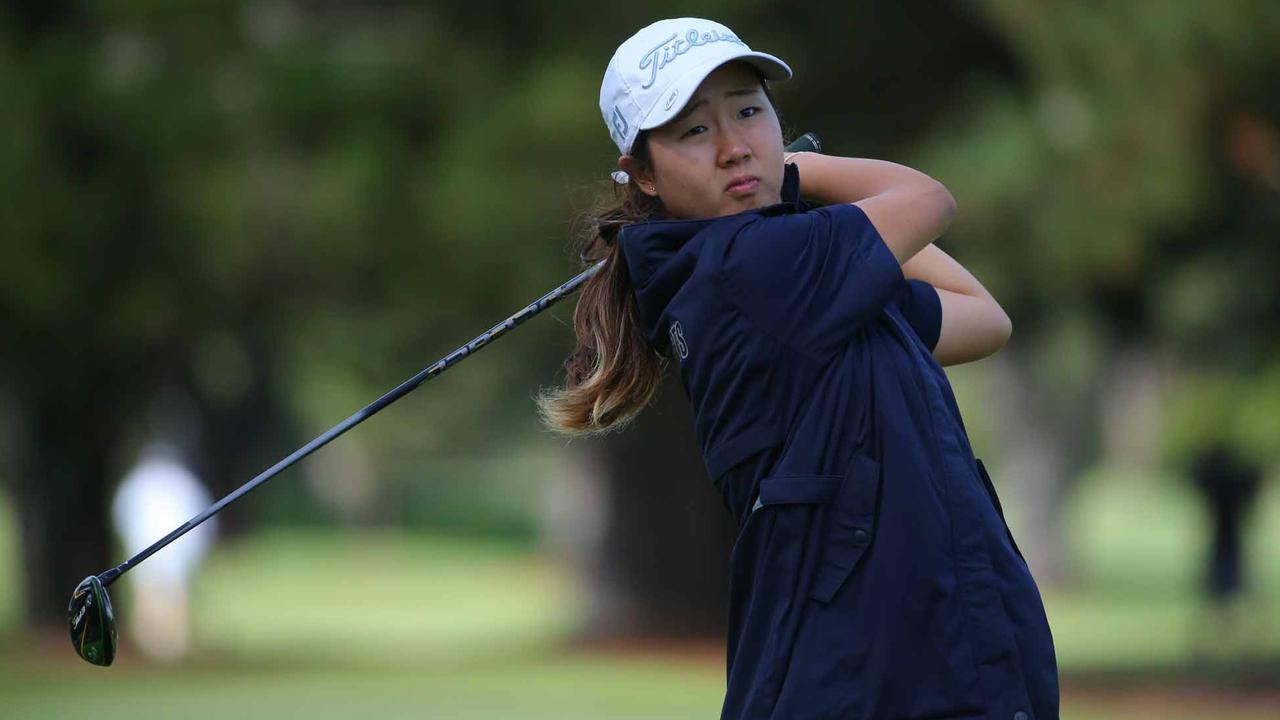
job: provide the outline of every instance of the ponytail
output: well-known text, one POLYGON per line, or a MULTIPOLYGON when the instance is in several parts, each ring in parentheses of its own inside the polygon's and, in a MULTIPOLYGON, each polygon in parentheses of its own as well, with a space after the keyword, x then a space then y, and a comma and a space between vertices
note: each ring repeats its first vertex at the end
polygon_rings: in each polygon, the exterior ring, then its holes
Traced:
MULTIPOLYGON (((656 218, 661 202, 641 191, 633 178, 625 186, 610 181, 611 191, 579 220, 584 227, 576 246, 585 267, 605 260, 602 269, 583 284, 573 317, 577 345, 565 362, 565 386, 542 391, 536 400, 544 423, 555 431, 569 435, 586 435, 602 433, 625 426, 650 402, 658 387, 665 360, 648 343, 641 328, 631 277, 617 239, 622 226, 656 218)), ((635 142, 633 155, 642 162, 648 164, 646 133, 642 132, 635 142)))
MULTIPOLYGON (((661 215, 661 201, 642 192, 633 177, 624 187, 609 180, 612 189, 596 207, 582 216, 586 226, 577 245, 584 264, 589 266, 605 259, 602 269, 583 284, 573 319, 577 345, 565 363, 565 386, 542 391, 536 399, 543 422, 556 431, 569 435, 591 435, 623 427, 652 400, 662 375, 665 359, 648 344, 642 331, 629 271, 616 238, 623 225, 651 220, 661 215)), ((633 144, 632 155, 643 165, 652 168, 646 132, 641 130, 633 144)), ((752 66, 771 105, 777 108, 768 81, 752 66)))

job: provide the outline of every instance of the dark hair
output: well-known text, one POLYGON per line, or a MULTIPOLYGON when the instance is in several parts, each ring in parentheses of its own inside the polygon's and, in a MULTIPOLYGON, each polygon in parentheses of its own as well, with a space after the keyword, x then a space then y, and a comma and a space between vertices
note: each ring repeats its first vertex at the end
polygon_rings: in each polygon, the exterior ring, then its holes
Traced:
MULTIPOLYGON (((614 187, 578 220, 583 227, 577 247, 585 267, 604 260, 606 265, 583 284, 574 315, 574 327, 578 345, 564 364, 566 373, 565 386, 543 391, 537 399, 543 421, 557 431, 573 435, 598 433, 623 426, 651 400, 659 384, 664 360, 648 343, 641 330, 631 279, 616 237, 624 225, 652 220, 661 213, 661 201, 641 191, 634 177, 624 185, 608 181, 614 187)), ((634 143, 631 155, 646 166, 650 163, 647 132, 641 130, 634 143)))
MULTIPOLYGON (((573 319, 577 345, 565 362, 565 386, 542 391, 537 399, 542 420, 555 431, 571 435, 598 434, 623 427, 651 401, 660 382, 666 359, 648 343, 641 328, 631 278, 616 237, 623 226, 659 218, 663 209, 660 200, 641 191, 634 177, 623 186, 608 180, 611 186, 593 208, 579 217, 579 239, 576 246, 585 267, 606 260, 601 270, 583 284, 573 319)), ((651 167, 647 130, 639 132, 630 154, 645 167, 651 167)), ((770 104, 777 108, 765 78, 760 80, 770 104)))

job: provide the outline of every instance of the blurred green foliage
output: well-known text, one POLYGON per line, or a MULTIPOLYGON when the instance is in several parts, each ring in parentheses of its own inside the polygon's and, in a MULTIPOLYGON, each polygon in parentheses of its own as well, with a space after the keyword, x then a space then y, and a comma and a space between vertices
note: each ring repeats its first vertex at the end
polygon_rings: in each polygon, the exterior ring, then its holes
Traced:
POLYGON ((1280 5, 1266 0, 1095 4, 991 0, 970 5, 1017 57, 1023 82, 974 82, 965 108, 941 118, 913 156, 952 189, 961 208, 950 234, 955 248, 1015 317, 1015 342, 1027 349, 1051 402, 1068 406, 1095 395, 1118 349, 1140 346, 1155 358, 1150 372, 1176 367, 1167 391, 1171 406, 1162 451, 1175 466, 1214 441, 1224 440, 1260 462, 1273 462, 1280 437, 1280 397, 1266 378, 1278 373, 1280 290, 1272 278, 1280 260, 1274 237, 1280 222, 1280 67, 1280 5))
MULTIPOLYGON (((0 11, 0 328, 0 425, 5 464, 23 468, 21 457, 63 462, 19 491, 72 502, 84 483, 110 484, 148 434, 148 408, 162 388, 174 385, 193 396, 207 423, 206 478, 227 490, 573 273, 570 218, 605 189, 615 158, 596 106, 601 70, 618 41, 656 17, 693 14, 722 19, 754 45, 788 59, 798 77, 775 88, 787 126, 820 132, 832 153, 902 159, 945 181, 960 201, 958 222, 942 243, 980 276, 1016 319, 1011 353, 1030 365, 1050 407, 1097 404, 1103 377, 1121 349, 1135 345, 1172 370, 1160 419, 1163 457, 1180 464, 1209 442, 1223 439, 1261 462, 1273 462, 1280 433, 1280 292, 1275 232, 1280 226, 1280 5, 1273 1, 1092 3, 1001 0, 875 3, 658 2, 639 6, 585 2, 334 3, 130 0, 10 4, 0 11), (70 452, 93 442, 104 449, 86 459, 70 452)), ((569 344, 572 306, 565 304, 361 428, 304 470, 312 484, 283 480, 244 512, 295 521, 434 523, 529 537, 533 485, 557 443, 536 424, 531 395, 552 381, 569 344), (328 472, 382 499, 365 504, 315 491, 328 472), (505 466, 479 461, 501 453, 505 466)), ((1098 455, 1096 443, 1081 442, 1069 454, 1088 466, 1098 455)), ((982 404, 965 403, 981 428, 982 404)))
MULTIPOLYGON (((904 157, 946 181, 961 201, 953 248, 1012 310, 1052 385, 1069 395, 1105 362, 1112 334, 1201 351, 1212 336, 1213 361, 1239 359, 1230 370, 1252 376, 1274 356, 1274 318, 1276 194, 1230 162, 1233 124, 1252 117, 1274 143, 1277 4, 1263 0, 1086 5, 992 0, 944 7, 910 2, 894 8, 812 6, 788 25, 784 6, 761 3, 658 4, 641 12, 582 3, 534 3, 490 15, 474 3, 310 5, 287 2, 70 3, 0 14, 0 130, 8 139, 0 153, 5 262, 0 264, 0 309, 17 342, 0 355, 8 376, 29 378, 31 358, 67 354, 69 369, 112 361, 151 376, 190 375, 196 392, 213 403, 233 403, 266 374, 308 432, 325 427, 570 274, 568 219, 606 182, 613 158, 595 108, 600 69, 616 42, 646 19, 680 11, 725 18, 761 48, 777 48, 800 72, 779 91, 790 124, 824 133, 834 151, 888 153, 909 141, 904 157), (920 68, 867 66, 877 32, 884 46, 946 37, 927 22, 971 22, 998 61, 964 49, 972 70, 959 70, 916 136, 886 134, 914 109, 881 105, 868 115, 857 74, 873 87, 895 71, 915 79, 920 68), (832 48, 823 41, 844 23, 864 44, 832 48), (834 96, 827 91, 838 76, 849 90, 834 96), (18 347, 53 346, 37 356, 18 347)), ((527 326, 490 360, 439 382, 404 429, 387 427, 363 437, 377 455, 410 445, 417 451, 486 446, 536 432, 529 395, 548 382, 567 347, 567 307, 557 317, 527 326)), ((147 377, 119 401, 144 402, 147 377)))

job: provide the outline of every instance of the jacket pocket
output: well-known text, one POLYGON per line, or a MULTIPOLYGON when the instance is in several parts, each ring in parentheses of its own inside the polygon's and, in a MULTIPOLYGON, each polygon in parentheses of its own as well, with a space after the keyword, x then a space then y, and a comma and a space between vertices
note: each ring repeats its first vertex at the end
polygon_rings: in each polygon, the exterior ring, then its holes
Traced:
MULTIPOLYGON (((843 477, 836 475, 797 475, 771 475, 760 480, 758 496, 740 538, 754 538, 762 569, 768 575, 768 594, 778 593, 797 598, 809 594, 817 576, 824 574, 826 552, 825 529, 828 513, 842 486, 843 477)), ((735 546, 735 558, 740 549, 735 546)))
POLYGON ((828 513, 844 479, 839 475, 804 474, 782 472, 762 477, 757 484, 758 497, 745 520, 731 558, 732 586, 728 646, 728 684, 724 717, 765 717, 777 701, 779 690, 788 673, 802 624, 811 611, 807 601, 825 548, 824 536, 828 513))
POLYGON ((880 463, 867 455, 856 454, 843 477, 828 512, 828 520, 824 535, 824 548, 811 591, 812 598, 824 603, 829 603, 848 579, 870 545, 874 536, 880 483, 880 463))
POLYGON ((765 506, 791 504, 806 504, 825 505, 834 498, 841 482, 841 477, 833 475, 788 475, 764 477, 760 483, 759 494, 753 510, 765 506))
POLYGON ((997 511, 1005 528, 1011 546, 1025 564, 1026 562, 1013 537, 1004 515, 1002 507, 997 495, 996 491, 983 462, 979 459, 975 459, 976 464, 980 476, 993 505, 997 511))

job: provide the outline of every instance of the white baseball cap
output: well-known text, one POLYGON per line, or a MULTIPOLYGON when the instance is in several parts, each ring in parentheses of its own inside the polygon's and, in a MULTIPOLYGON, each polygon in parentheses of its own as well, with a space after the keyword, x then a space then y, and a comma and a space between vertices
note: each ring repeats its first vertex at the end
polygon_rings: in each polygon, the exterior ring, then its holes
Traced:
MULTIPOLYGON (((751 63, 769 80, 787 80, 793 76, 790 67, 776 56, 752 51, 730 28, 710 20, 686 17, 660 20, 641 29, 618 47, 606 69, 600 92, 600 110, 611 136, 622 154, 627 154, 640 131, 659 127, 676 116, 688 102, 706 76, 725 63, 738 58, 751 63)), ((618 171, 613 176, 620 182, 626 182, 625 174, 618 171)))

